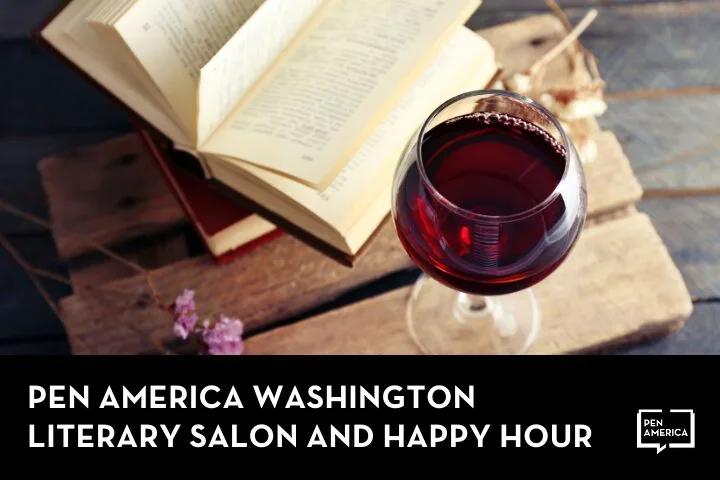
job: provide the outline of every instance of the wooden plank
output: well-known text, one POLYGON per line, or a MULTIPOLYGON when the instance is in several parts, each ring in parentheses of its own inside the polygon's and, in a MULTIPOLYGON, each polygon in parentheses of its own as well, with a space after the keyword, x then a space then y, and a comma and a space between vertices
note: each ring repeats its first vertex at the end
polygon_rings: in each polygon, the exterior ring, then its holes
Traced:
POLYGON ((628 355, 720 355, 720 303, 716 302, 700 303, 695 305, 691 316, 682 329, 674 335, 651 342, 645 342, 618 353, 628 355))
MULTIPOLYGON (((531 350, 531 354, 556 354, 586 352, 633 342, 641 338, 666 335, 679 329, 692 312, 692 303, 680 275, 647 216, 639 213, 587 229, 571 257, 551 276, 535 288, 542 313, 542 330, 537 342, 531 350)), ((420 353, 406 330, 405 309, 412 287, 407 287, 351 306, 251 337, 245 350, 250 354, 405 354, 420 353)))
MULTIPOLYGON (((413 267, 399 243, 392 226, 387 224, 354 270, 342 266, 289 237, 279 239, 220 269, 206 256, 174 264, 155 271, 153 277, 161 295, 168 303, 185 288, 197 288, 197 298, 207 314, 221 312, 242 317, 249 331, 255 331, 310 310, 347 292, 388 274, 413 267)), ((134 277, 110 284, 120 295, 98 295, 94 293, 79 293, 61 301, 61 309, 70 338, 81 337, 90 342, 101 332, 124 327, 109 320, 121 317, 129 317, 145 335, 159 335, 159 341, 167 341, 168 327, 166 314, 152 307, 145 301, 136 306, 137 299, 147 293, 144 278, 134 277)), ((632 175, 627 160, 611 133, 606 132, 601 135, 605 140, 600 143, 602 161, 593 162, 587 169, 590 218, 630 206, 640 197, 640 190, 632 175)), ((116 345, 94 343, 98 351, 115 351, 116 345)), ((112 338, 123 339, 122 334, 112 338)))
POLYGON ((720 154, 720 139, 717 134, 720 117, 720 94, 645 100, 610 101, 608 112, 599 120, 602 126, 615 132, 629 157, 634 171, 645 190, 663 189, 710 189, 720 187, 720 154))
MULTIPOLYGON (((197 300, 203 315, 211 315, 217 312, 243 317, 249 331, 257 330, 272 323, 300 313, 387 274, 413 267, 396 238, 394 230, 389 224, 376 239, 364 257, 354 269, 350 269, 308 248, 300 242, 290 237, 281 238, 248 254, 230 265, 219 267, 207 256, 178 263, 153 272, 153 280, 162 298, 169 303, 186 287, 197 290, 197 300)), ((72 339, 82 338, 102 351, 115 351, 117 345, 104 343, 98 335, 124 328, 121 321, 124 316, 146 335, 158 335, 163 342, 169 334, 167 314, 157 309, 147 301, 145 279, 134 277, 109 284, 115 293, 82 292, 61 300, 60 306, 64 321, 72 339)), ((124 341, 124 335, 117 334, 114 338, 124 341)), ((83 348, 74 343, 73 348, 83 348)))
POLYGON ((675 262, 682 273, 692 296, 695 300, 716 299, 720 298, 720 227, 720 203, 717 197, 682 198, 660 198, 642 201, 637 207, 650 216, 660 235, 670 251, 675 262))
MULTIPOLYGON (((124 259, 146 269, 155 269, 190 258, 191 254, 186 232, 180 231, 172 231, 164 234, 125 245, 120 249, 114 249, 114 253, 118 254, 124 259)), ((78 291, 86 287, 92 287, 125 278, 137 275, 136 271, 125 264, 101 254, 95 254, 72 259, 68 262, 69 274, 74 290, 78 291)))
MULTIPOLYGON (((99 142, 116 135, 115 131, 86 134, 53 135, 30 137, 13 137, 0 139, 0 198, 11 203, 17 207, 44 218, 48 216, 47 202, 36 167, 38 162, 42 157, 50 155, 85 144, 99 142)), ((9 234, 41 233, 47 231, 25 221, 15 218, 0 212, 0 231, 9 234)))
POLYGON ((167 231, 187 222, 184 213, 137 134, 130 134, 95 145, 79 148, 63 154, 43 159, 38 166, 50 204, 50 215, 60 258, 70 258, 87 252, 87 245, 78 238, 87 238, 103 245, 116 245, 131 239, 167 231))
MULTIPOLYGON (((607 92, 614 92, 704 86, 717 86, 718 64, 715 58, 715 52, 720 51, 720 38, 715 34, 720 26, 720 2, 715 1, 685 2, 666 2, 621 6, 598 6, 599 16, 580 38, 582 44, 596 55, 602 76, 608 83, 607 92)), ((499 23, 523 18, 537 12, 506 11, 483 15, 481 9, 470 24, 473 29, 487 28, 499 23)), ((587 8, 565 8, 571 23, 576 24, 587 12, 587 8)), ((566 2, 560 1, 561 6, 565 7, 566 2)))

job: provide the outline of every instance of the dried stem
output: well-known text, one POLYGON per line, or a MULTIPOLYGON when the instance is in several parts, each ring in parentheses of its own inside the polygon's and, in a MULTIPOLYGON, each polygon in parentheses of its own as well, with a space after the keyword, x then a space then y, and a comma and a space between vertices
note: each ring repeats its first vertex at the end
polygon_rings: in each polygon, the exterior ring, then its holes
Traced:
MULTIPOLYGON (((584 78, 578 78, 584 74, 583 66, 585 50, 577 39, 573 43, 573 50, 570 61, 571 69, 573 77, 577 80, 584 80, 584 78)), ((563 10, 555 0, 546 0, 546 4, 553 13, 560 21, 568 34, 573 31, 573 27, 569 19, 563 10)))
POLYGON ((571 23, 561 7, 559 5, 556 0, 545 0, 548 7, 558 19, 562 22, 563 26, 566 30, 569 33, 574 29, 571 23))
POLYGON ((64 285, 73 286, 69 279, 60 275, 50 272, 28 265, 28 269, 37 276, 42 277, 53 280, 59 283, 66 284, 64 285))
POLYGON ((530 76, 534 76, 539 71, 546 67, 552 60, 574 42, 576 41, 581 34, 585 31, 598 15, 598 11, 595 8, 586 14, 581 21, 562 41, 557 44, 534 64, 530 68, 528 72, 530 76))
POLYGON ((0 233, 0 243, 15 261, 25 272, 32 282, 47 304, 61 321, 62 320, 61 316, 53 300, 37 277, 33 271, 33 267, 30 266, 5 236, 0 233))
MULTIPOLYGON (((146 280, 149 289, 157 306, 164 309, 164 305, 159 294, 154 285, 149 271, 134 263, 127 260, 104 247, 96 242, 80 237, 79 241, 99 251, 112 259, 129 267, 138 273, 142 274, 146 280)), ((52 231, 52 227, 48 222, 33 215, 25 212, 0 199, 0 209, 34 224, 41 226, 52 231)))

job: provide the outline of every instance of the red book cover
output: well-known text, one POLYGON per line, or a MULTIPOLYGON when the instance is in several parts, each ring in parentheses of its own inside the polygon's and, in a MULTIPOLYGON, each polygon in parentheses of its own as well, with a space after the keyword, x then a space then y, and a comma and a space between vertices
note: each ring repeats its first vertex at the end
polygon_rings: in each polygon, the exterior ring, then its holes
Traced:
POLYGON ((220 264, 227 263, 282 235, 283 231, 263 218, 241 207, 226 196, 216 191, 206 183, 188 171, 168 159, 168 155, 181 153, 163 149, 147 130, 138 127, 138 133, 144 141, 158 167, 167 181, 179 202, 205 244, 208 251, 220 264))

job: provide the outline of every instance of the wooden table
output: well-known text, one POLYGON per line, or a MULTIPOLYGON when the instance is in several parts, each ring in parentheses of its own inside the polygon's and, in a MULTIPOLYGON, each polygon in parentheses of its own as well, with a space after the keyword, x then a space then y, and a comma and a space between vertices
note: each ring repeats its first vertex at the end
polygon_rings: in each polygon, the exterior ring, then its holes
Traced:
MULTIPOLYGON (((609 112, 600 119, 601 126, 616 133, 646 194, 638 209, 649 215, 684 278, 695 303, 693 315, 683 330, 664 340, 623 350, 619 353, 720 353, 720 249, 715 241, 720 237, 720 202, 714 197, 720 190, 720 173, 716 173, 720 144, 715 134, 720 88, 714 85, 719 38, 715 34, 720 23, 720 1, 673 2, 664 5, 647 1, 615 1, 567 0, 560 2, 575 23, 591 5, 599 9, 600 16, 583 36, 583 44, 597 55, 603 77, 608 83, 609 112)), ((0 97, 0 196, 29 211, 46 217, 48 212, 36 165, 40 158, 78 146, 91 144, 130 130, 124 114, 50 56, 29 42, 28 32, 59 0, 4 0, 10 5, 0 11, 0 51, 5 69, 0 97)), ((0 353, 65 353, 69 352, 63 327, 26 277, 4 250, 0 248, 0 353)), ((49 233, 2 214, 0 218, 0 231, 38 267, 67 275, 66 265, 60 261, 49 233)), ((543 0, 488 0, 468 26, 477 29, 546 11, 543 0)), ((322 309, 327 309, 409 283, 415 275, 399 273, 351 292, 322 309)), ((55 299, 70 294, 70 288, 48 281, 47 287, 55 299)))

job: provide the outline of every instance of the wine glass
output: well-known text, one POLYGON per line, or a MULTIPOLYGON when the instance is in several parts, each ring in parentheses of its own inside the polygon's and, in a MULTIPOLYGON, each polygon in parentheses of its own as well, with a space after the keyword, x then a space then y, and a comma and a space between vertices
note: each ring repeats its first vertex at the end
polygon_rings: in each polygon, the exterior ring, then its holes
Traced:
POLYGON ((407 308, 408 327, 414 341, 423 352, 431 354, 524 354, 533 345, 540 329, 540 312, 532 287, 556 270, 571 252, 584 226, 587 204, 585 177, 579 156, 559 121, 543 106, 524 96, 504 90, 479 90, 461 94, 446 101, 433 112, 408 144, 395 173, 392 194, 392 214, 397 233, 406 251, 423 272, 414 287, 407 308))

